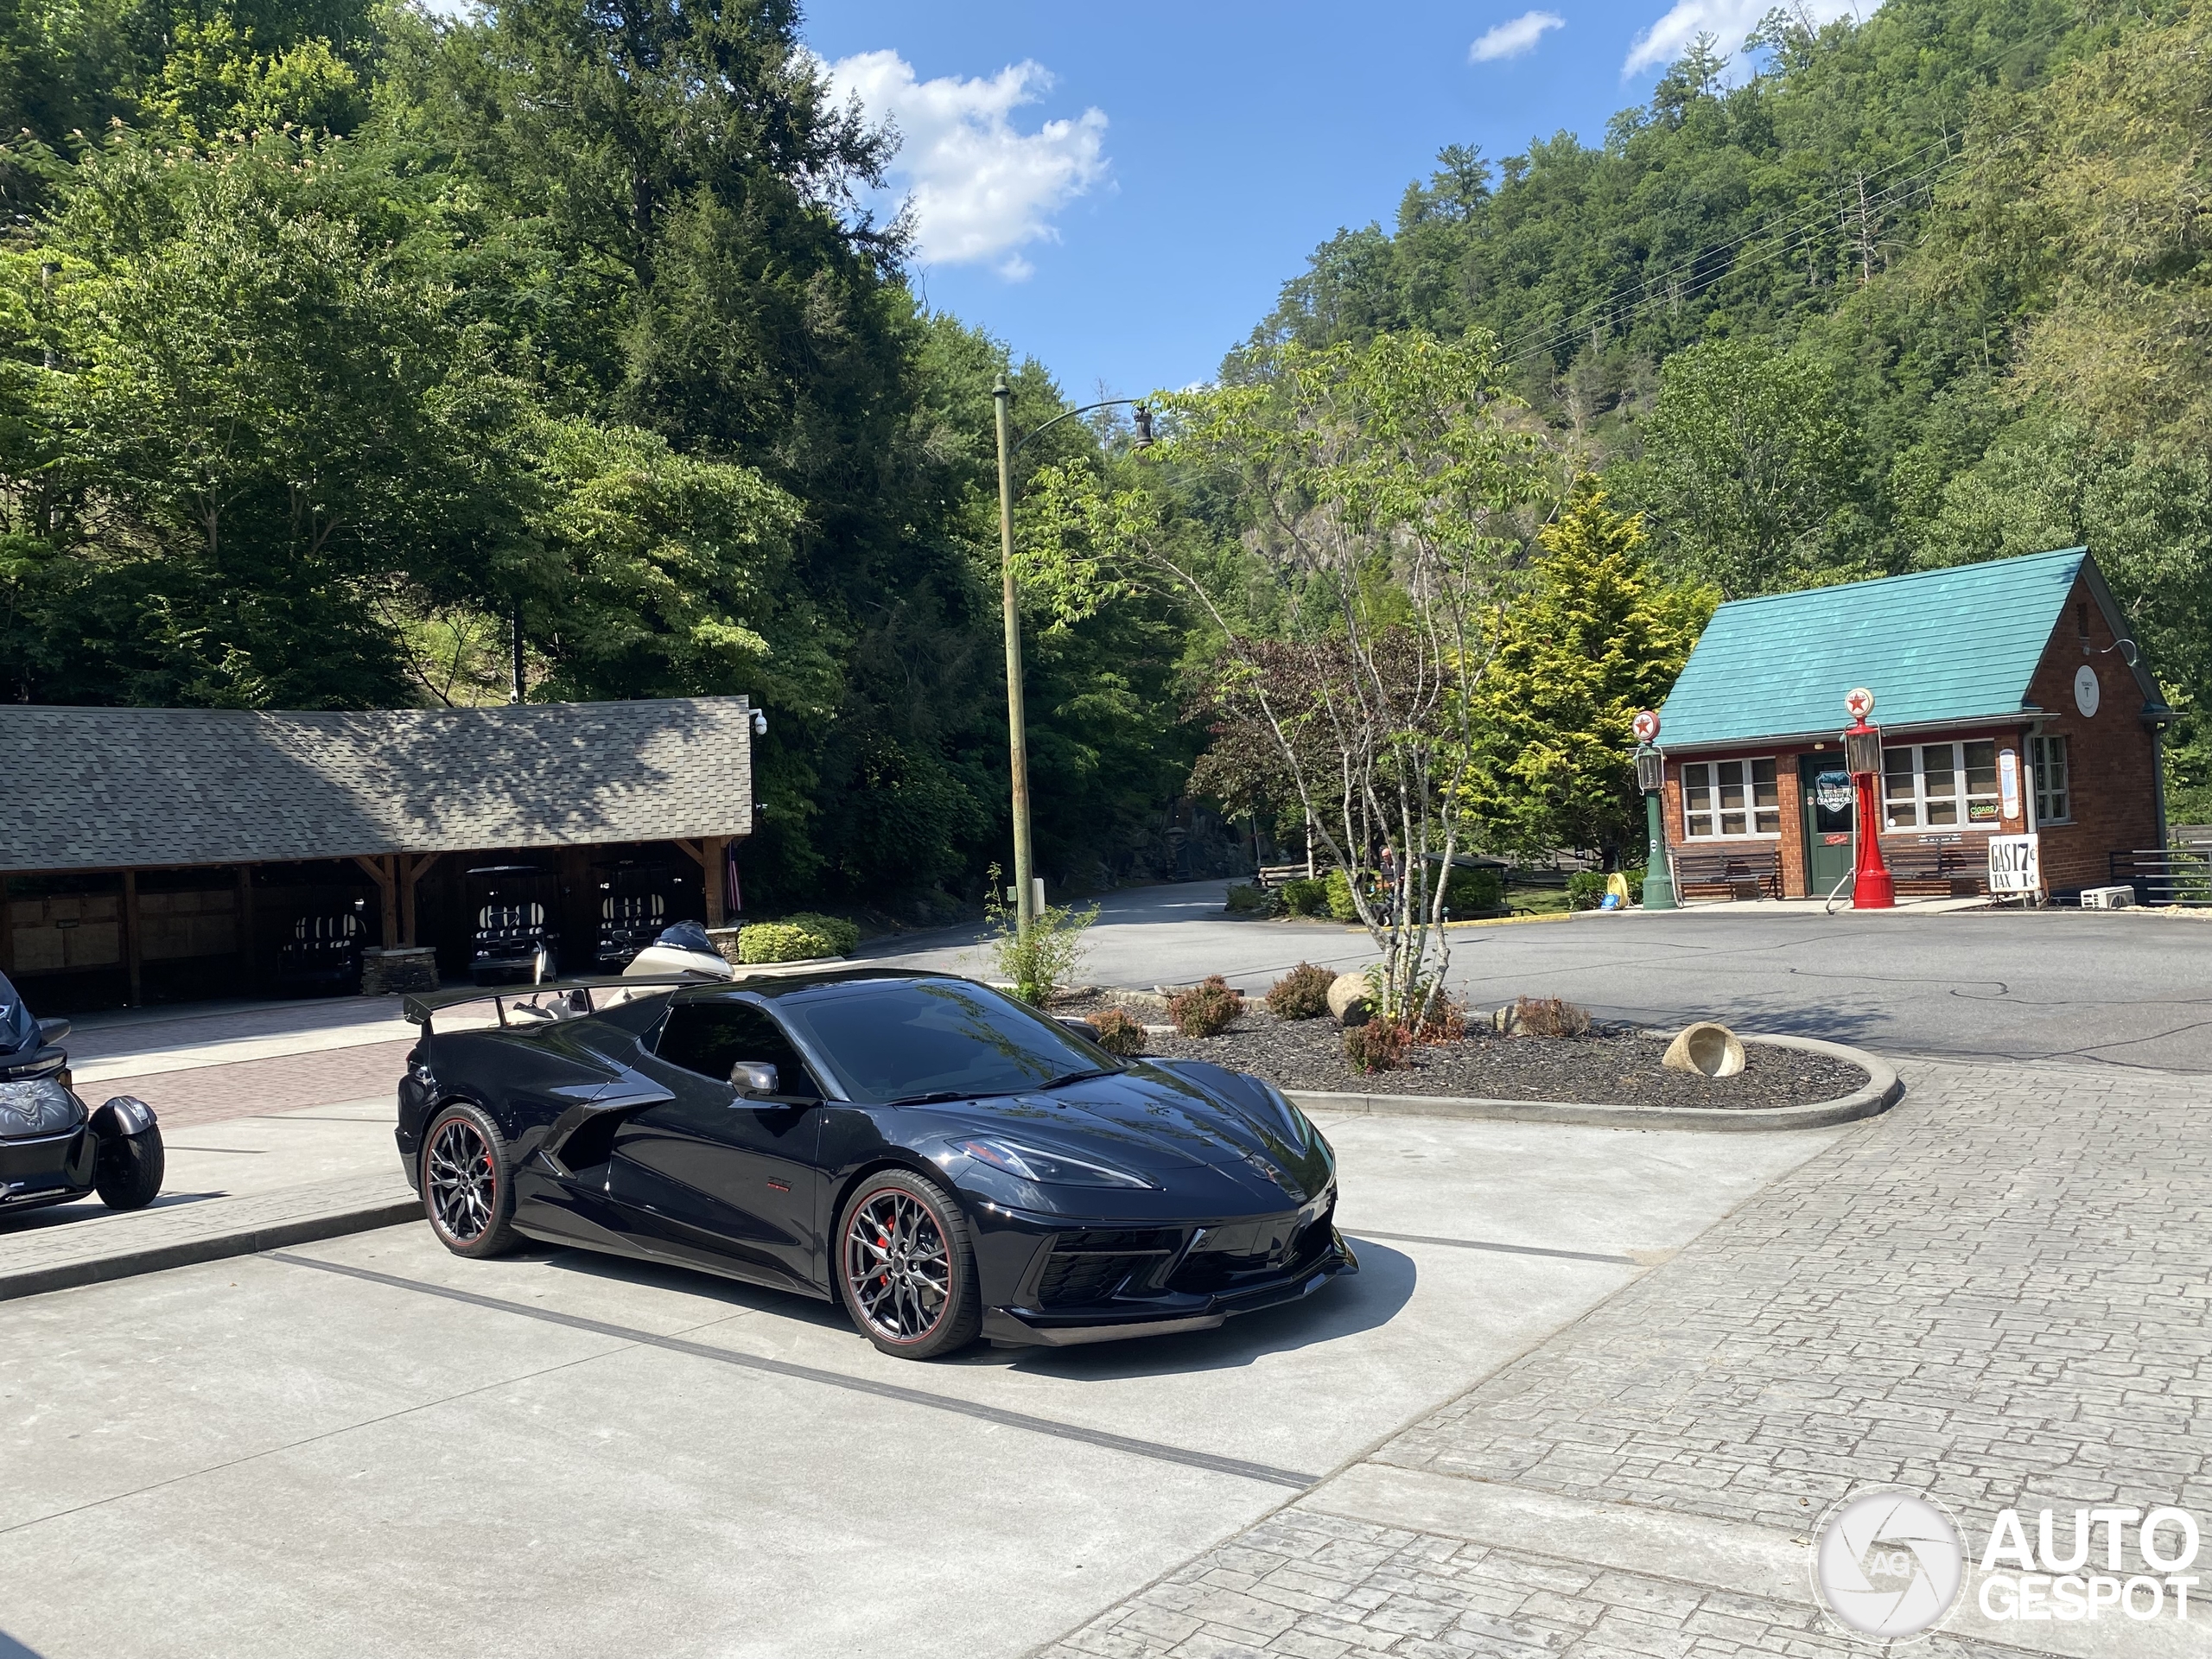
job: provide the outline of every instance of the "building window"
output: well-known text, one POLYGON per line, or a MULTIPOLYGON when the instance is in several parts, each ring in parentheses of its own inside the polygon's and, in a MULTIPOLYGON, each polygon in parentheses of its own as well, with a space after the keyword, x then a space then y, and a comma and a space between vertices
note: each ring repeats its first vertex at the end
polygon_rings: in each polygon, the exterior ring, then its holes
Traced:
POLYGON ((1994 741, 1889 747, 1883 750, 1885 823, 1889 830, 1952 828, 1963 825, 1995 829, 2002 817, 1994 741))
POLYGON ((2029 756, 2033 774, 2037 825, 2071 822, 2070 770, 2067 736, 2061 734, 2031 737, 2029 756))
POLYGON ((1681 772, 1687 838, 1778 836, 1781 829, 1777 763, 1773 759, 1686 763, 1681 772))

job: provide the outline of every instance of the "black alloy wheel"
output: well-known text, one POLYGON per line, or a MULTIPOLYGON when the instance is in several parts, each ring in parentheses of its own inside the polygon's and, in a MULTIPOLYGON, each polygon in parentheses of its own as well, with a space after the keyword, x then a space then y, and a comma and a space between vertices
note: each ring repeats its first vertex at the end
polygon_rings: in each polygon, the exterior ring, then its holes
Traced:
POLYGON ((872 1176, 863 1181, 846 1206, 840 1231, 840 1287, 849 1312, 861 1332, 882 1352, 909 1358, 930 1358, 966 1345, 981 1328, 980 1299, 965 1218, 950 1197, 931 1182, 901 1170, 872 1176))
POLYGON ((426 1135, 422 1165, 422 1194, 426 1215, 440 1241, 456 1254, 476 1258, 496 1254, 512 1243, 515 1236, 510 1224, 513 1205, 510 1162, 504 1138, 485 1114, 471 1105, 454 1104, 438 1113, 426 1135))

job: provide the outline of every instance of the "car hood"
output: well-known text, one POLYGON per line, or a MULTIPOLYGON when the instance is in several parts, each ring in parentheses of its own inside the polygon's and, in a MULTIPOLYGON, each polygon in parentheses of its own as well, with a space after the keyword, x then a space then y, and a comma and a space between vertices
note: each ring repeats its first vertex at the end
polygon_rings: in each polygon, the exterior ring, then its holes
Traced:
POLYGON ((1206 1169, 1225 1177, 1255 1199, 1302 1205, 1326 1188, 1333 1174, 1333 1162, 1325 1141, 1306 1120, 1259 1080, 1200 1062, 1141 1062, 1125 1071, 1043 1091, 982 1100, 944 1114, 968 1132, 993 1132, 1111 1164, 1167 1185, 1179 1174, 1206 1169))

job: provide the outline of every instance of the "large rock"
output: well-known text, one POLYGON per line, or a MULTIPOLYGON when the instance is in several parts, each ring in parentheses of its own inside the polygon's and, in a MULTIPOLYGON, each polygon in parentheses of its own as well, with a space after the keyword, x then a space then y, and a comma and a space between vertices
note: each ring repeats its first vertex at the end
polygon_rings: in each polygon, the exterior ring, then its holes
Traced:
POLYGON ((1746 1064, 1743 1043, 1726 1027, 1715 1022, 1697 1022, 1685 1027, 1671 1041, 1662 1059, 1666 1068, 1700 1074, 1709 1077, 1728 1077, 1742 1073, 1746 1064))
POLYGON ((1349 1027, 1364 1024, 1371 1013, 1372 987, 1365 973, 1348 973, 1340 976, 1332 982, 1327 994, 1327 1003, 1331 1014, 1343 1026, 1349 1027))

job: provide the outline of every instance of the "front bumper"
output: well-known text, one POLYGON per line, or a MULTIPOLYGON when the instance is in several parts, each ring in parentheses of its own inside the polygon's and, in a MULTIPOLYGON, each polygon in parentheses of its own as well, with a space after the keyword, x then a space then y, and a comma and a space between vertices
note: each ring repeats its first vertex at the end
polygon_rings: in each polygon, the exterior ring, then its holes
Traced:
MULTIPOLYGON (((1239 1275, 1238 1281, 1217 1290, 1128 1289, 1080 1306, 1049 1306, 1037 1295, 1038 1272, 1027 1274, 1021 1300, 986 1309, 982 1330, 986 1338, 1005 1344, 1071 1346, 1142 1337, 1171 1335, 1217 1328, 1234 1316, 1305 1300, 1336 1276, 1358 1271, 1358 1262, 1326 1217, 1313 1231, 1318 1237, 1279 1266, 1239 1275)), ((1040 1264, 1050 1258, 1050 1247, 1039 1253, 1040 1264)))
POLYGON ((0 1141, 0 1212, 69 1201, 92 1190, 97 1164, 98 1140, 89 1124, 82 1124, 58 1135, 0 1141))

